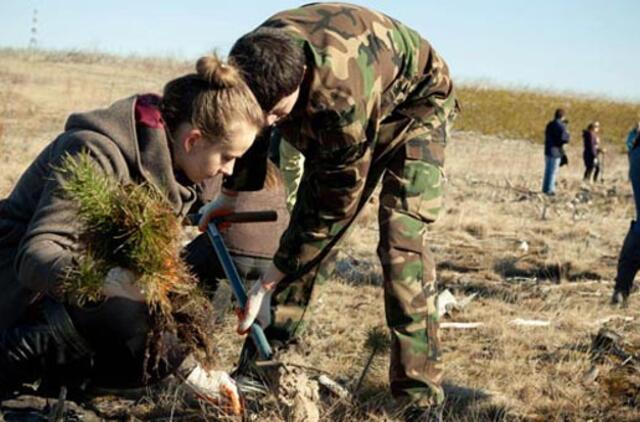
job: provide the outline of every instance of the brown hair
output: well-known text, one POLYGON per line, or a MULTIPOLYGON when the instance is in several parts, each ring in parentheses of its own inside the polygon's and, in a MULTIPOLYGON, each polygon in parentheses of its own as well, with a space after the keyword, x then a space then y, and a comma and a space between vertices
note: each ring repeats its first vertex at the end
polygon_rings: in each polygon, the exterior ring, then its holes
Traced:
POLYGON ((247 83, 264 111, 269 112, 283 98, 293 93, 301 83, 304 75, 304 67, 306 62, 304 50, 293 38, 282 29, 267 27, 262 27, 241 37, 233 46, 229 54, 230 61, 240 68, 247 83))
POLYGON ((188 74, 168 82, 165 86, 161 106, 162 115, 170 131, 174 132, 180 124, 186 122, 201 130, 208 137, 218 138, 227 134, 232 121, 244 120, 261 130, 264 125, 264 114, 251 91, 241 77, 239 72, 234 66, 225 63, 215 56, 211 55, 202 57, 196 63, 196 73, 188 74))

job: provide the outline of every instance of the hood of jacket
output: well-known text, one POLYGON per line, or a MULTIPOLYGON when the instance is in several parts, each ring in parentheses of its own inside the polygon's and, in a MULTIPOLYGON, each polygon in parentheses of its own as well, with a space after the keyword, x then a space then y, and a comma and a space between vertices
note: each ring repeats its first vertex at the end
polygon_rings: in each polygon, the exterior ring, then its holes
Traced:
MULTIPOLYGON (((160 189, 172 206, 178 215, 185 215, 190 205, 195 201, 196 195, 193 187, 180 183, 176 178, 174 171, 168 139, 164 127, 149 127, 136 121, 136 102, 144 97, 138 96, 133 96, 116 102, 108 108, 95 110, 83 113, 72 114, 68 119, 65 126, 65 131, 81 130, 95 132, 108 138, 115 143, 122 154, 129 168, 131 178, 136 181, 149 183, 160 189)), ((145 96, 146 100, 151 96, 145 96)))

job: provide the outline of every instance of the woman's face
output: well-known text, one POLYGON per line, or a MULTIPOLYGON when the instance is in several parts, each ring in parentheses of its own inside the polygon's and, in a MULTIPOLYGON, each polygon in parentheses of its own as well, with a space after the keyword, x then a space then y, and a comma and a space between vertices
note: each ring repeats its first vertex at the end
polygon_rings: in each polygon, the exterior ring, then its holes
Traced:
POLYGON ((174 153, 175 166, 182 171, 194 183, 199 183, 218 174, 231 175, 236 159, 242 156, 252 144, 258 133, 258 128, 246 122, 234 122, 224 138, 214 139, 207 139, 200 130, 186 124, 179 129, 176 138, 179 144, 174 153))

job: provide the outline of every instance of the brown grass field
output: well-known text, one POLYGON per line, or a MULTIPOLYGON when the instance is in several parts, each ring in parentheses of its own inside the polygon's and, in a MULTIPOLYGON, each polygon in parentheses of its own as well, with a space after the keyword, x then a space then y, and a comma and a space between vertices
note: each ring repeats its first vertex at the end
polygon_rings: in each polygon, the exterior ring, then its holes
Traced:
MULTIPOLYGON (((640 105, 524 91, 463 87, 459 90, 464 110, 448 147, 446 169, 448 179, 447 204, 441 219, 430 228, 429 242, 437 259, 439 290, 448 289, 459 299, 477 292, 478 296, 462 310, 442 318, 442 322, 482 322, 483 326, 472 329, 441 328, 447 397, 444 420, 463 421, 508 420, 640 420, 640 299, 633 296, 629 309, 612 309, 608 303, 615 275, 617 256, 634 210, 626 155, 620 153, 623 136, 640 116, 640 105), (555 107, 567 107, 572 127, 572 143, 568 150, 570 165, 560 170, 558 194, 553 200, 539 194, 543 169, 542 132, 555 107), (605 163, 604 183, 584 184, 580 130, 593 118, 601 121, 604 139, 611 139, 605 163), (628 355, 618 357, 611 349, 594 351, 592 341, 603 326, 622 336, 617 347, 628 355), (517 318, 548 321, 547 326, 529 327, 511 323, 517 318)), ((60 132, 69 113, 105 106, 132 93, 160 90, 164 82, 190 69, 191 65, 165 60, 109 57, 100 55, 0 50, 0 197, 6 196, 30 161, 60 132)), ((384 323, 383 291, 375 251, 377 236, 375 213, 372 206, 340 249, 337 270, 329 282, 319 287, 318 301, 313 305, 306 333, 297 349, 311 379, 323 372, 352 391, 370 354, 365 345, 368 332, 384 323)), ((322 391, 315 403, 323 420, 390 421, 402 419, 388 391, 388 353, 383 350, 375 356, 357 397, 344 401, 322 391)), ((97 398, 88 410, 70 404, 66 410, 69 417, 162 420, 216 419, 214 410, 203 406, 177 411, 173 391, 136 401, 97 398)), ((216 336, 220 344, 220 367, 231 370, 237 358, 242 339, 234 333, 234 316, 229 314, 216 336)), ((248 420, 296 420, 286 406, 269 397, 248 420)), ((5 418, 16 409, 4 403, 5 418)))

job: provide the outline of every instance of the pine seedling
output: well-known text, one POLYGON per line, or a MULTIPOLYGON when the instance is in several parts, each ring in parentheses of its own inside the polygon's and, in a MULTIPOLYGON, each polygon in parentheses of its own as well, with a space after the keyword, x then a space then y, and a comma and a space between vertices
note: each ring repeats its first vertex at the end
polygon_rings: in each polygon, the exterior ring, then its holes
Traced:
POLYGON ((376 326, 368 330, 367 334, 367 338, 365 342, 365 350, 370 351, 369 357, 365 365, 354 390, 354 397, 356 397, 358 392, 375 357, 380 350, 388 349, 390 346, 390 337, 388 331, 384 328, 380 326, 376 326))
POLYGON ((90 251, 86 251, 88 252, 78 259, 77 265, 69 267, 64 277, 62 287, 63 291, 69 295, 71 299, 80 306, 84 306, 88 302, 96 302, 103 298, 102 289, 105 277, 109 269, 104 261, 96 259, 90 251))
POLYGON ((84 248, 75 265, 68 270, 62 284, 64 293, 81 305, 103 299, 102 288, 105 277, 110 268, 118 266, 128 269, 138 276, 136 282, 144 293, 150 310, 151 328, 152 332, 149 338, 147 357, 154 360, 145 362, 145 367, 150 369, 157 368, 166 349, 162 342, 163 332, 174 332, 192 352, 202 352, 209 362, 214 356, 209 334, 214 329, 211 305, 203 292, 197 288, 197 281, 181 258, 180 253, 181 224, 160 191, 152 185, 121 184, 104 174, 92 160, 88 153, 84 152, 74 156, 68 155, 63 160, 61 166, 55 169, 62 178, 62 194, 77 205, 79 219, 82 226, 81 240, 84 248))

